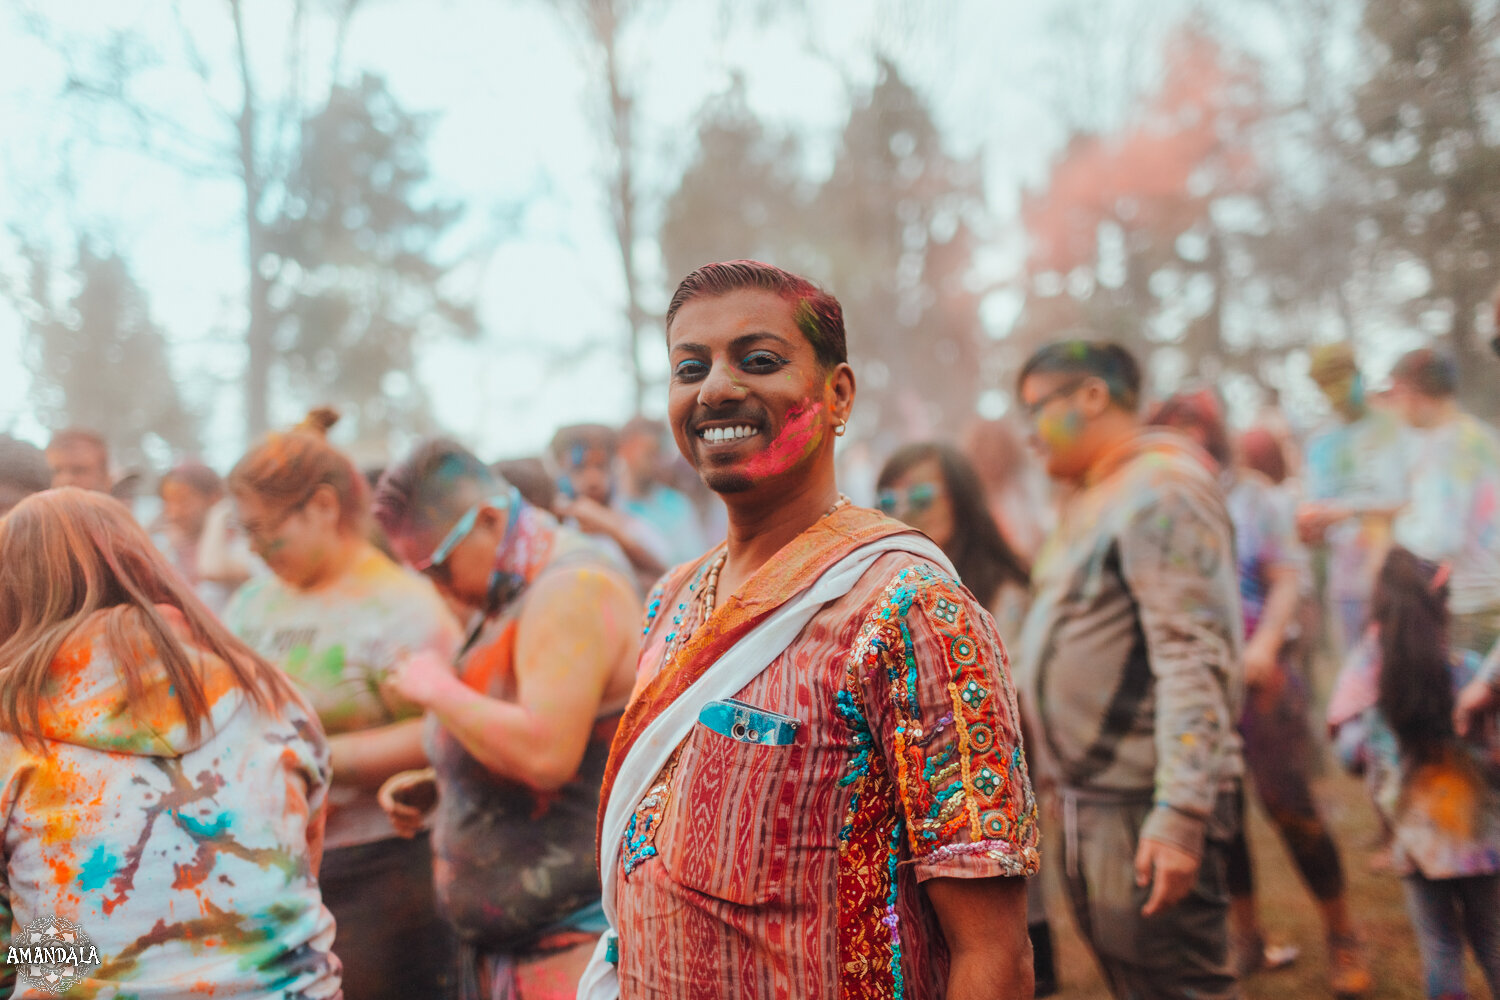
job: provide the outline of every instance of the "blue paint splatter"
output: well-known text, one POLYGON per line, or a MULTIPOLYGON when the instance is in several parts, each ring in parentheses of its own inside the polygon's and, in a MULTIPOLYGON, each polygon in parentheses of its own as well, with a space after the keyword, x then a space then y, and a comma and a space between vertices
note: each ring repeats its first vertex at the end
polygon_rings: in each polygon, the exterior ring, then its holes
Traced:
POLYGON ((84 863, 77 880, 82 889, 90 891, 102 888, 117 872, 121 859, 107 852, 103 845, 98 845, 88 860, 84 863))

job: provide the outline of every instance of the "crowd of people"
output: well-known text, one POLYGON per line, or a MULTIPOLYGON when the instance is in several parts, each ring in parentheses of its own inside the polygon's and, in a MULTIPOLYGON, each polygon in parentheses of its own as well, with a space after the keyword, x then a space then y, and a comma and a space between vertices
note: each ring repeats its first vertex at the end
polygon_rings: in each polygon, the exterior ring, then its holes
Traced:
POLYGON ((324 408, 254 444, 225 475, 188 461, 159 477, 159 514, 144 528, 121 499, 102 434, 65 429, 43 450, 0 437, 0 820, 4 820, 3 925, 36 936, 49 921, 88 935, 98 956, 56 968, 10 958, 4 986, 18 996, 376 998, 1033 997, 1060 988, 1050 903, 1062 901, 1116 998, 1236 998, 1245 978, 1301 958, 1261 920, 1244 815, 1253 794, 1285 844, 1323 922, 1330 994, 1357 997, 1375 989, 1337 843, 1312 782, 1326 740, 1365 782, 1405 892, 1430 997, 1464 996, 1464 945, 1500 990, 1500 515, 1500 434, 1458 406, 1454 362, 1429 348, 1402 357, 1384 394, 1371 392, 1347 343, 1316 348, 1310 370, 1333 415, 1306 437, 1270 414, 1236 435, 1211 388, 1146 400, 1138 361, 1117 344, 1070 338, 1039 348, 1016 375, 1017 419, 976 423, 959 441, 910 443, 891 452, 859 503, 839 491, 839 460, 857 389, 838 300, 801 277, 755 261, 707 264, 682 281, 666 314, 670 374, 666 420, 565 426, 540 457, 488 464, 454 439, 428 439, 381 470, 361 470, 327 438, 338 414, 324 408), (1062 892, 1043 891, 1043 855, 1062 892))

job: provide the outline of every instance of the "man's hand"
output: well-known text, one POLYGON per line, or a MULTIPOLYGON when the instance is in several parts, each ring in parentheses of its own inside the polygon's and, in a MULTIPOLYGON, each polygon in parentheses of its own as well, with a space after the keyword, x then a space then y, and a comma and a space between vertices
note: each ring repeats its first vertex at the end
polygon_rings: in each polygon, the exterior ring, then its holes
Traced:
POLYGON ((1186 897, 1196 881, 1201 859, 1171 844, 1146 838, 1141 838, 1135 860, 1136 882, 1139 887, 1152 886, 1151 893, 1141 912, 1143 916, 1150 917, 1165 911, 1186 897))
POLYGON ((453 670, 443 658, 430 651, 423 651, 399 661, 386 675, 382 681, 382 686, 396 698, 424 708, 430 707, 442 691, 458 682, 453 670))
POLYGON ((438 795, 435 772, 431 767, 420 770, 404 771, 394 775, 385 782, 378 791, 378 800, 399 836, 410 839, 420 832, 426 816, 435 808, 438 795))
POLYGON ((1453 720, 1455 733, 1460 737, 1466 737, 1483 716, 1500 706, 1500 695, 1483 677, 1472 681, 1461 689, 1455 701, 1453 720))
POLYGON ((588 497, 579 497, 574 499, 561 501, 554 512, 563 519, 572 518, 583 532, 591 534, 603 534, 615 537, 622 533, 621 520, 616 512, 588 497))
POLYGON ((1256 699, 1261 710, 1265 710, 1275 703, 1285 685, 1286 679, 1279 662, 1278 649, 1268 638, 1263 640, 1260 632, 1244 646, 1243 658, 1246 687, 1256 699))
POLYGON ((1297 529, 1300 539, 1306 544, 1312 545, 1321 543, 1328 528, 1349 515, 1349 511, 1341 506, 1325 502, 1309 502, 1302 505, 1297 511, 1296 520, 1297 529))

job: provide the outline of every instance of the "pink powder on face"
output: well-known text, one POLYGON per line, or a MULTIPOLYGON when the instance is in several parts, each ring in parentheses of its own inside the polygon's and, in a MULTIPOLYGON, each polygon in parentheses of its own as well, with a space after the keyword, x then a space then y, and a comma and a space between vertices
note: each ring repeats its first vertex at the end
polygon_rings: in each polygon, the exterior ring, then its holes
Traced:
POLYGON ((787 422, 780 434, 765 449, 751 457, 742 468, 745 473, 757 479, 784 473, 815 450, 822 441, 820 417, 824 404, 814 403, 809 399, 800 408, 789 412, 787 422))

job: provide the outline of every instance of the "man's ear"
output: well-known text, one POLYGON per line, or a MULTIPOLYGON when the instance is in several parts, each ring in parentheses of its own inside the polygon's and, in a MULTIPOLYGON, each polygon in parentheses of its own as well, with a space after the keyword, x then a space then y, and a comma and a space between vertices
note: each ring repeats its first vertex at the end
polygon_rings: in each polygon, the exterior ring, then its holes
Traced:
POLYGON ((837 421, 848 422, 856 393, 856 380, 852 367, 846 363, 841 363, 829 374, 830 403, 833 415, 837 421))
POLYGON ((482 505, 476 520, 476 527, 498 534, 503 532, 508 521, 509 511, 503 508, 497 508, 487 503, 482 505))
POLYGON ((1088 377, 1079 388, 1077 398, 1080 411, 1088 418, 1093 419, 1099 417, 1111 406, 1113 401, 1108 386, 1102 378, 1088 377))

